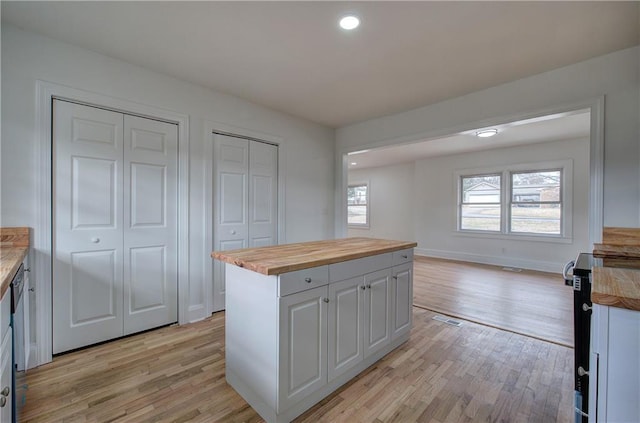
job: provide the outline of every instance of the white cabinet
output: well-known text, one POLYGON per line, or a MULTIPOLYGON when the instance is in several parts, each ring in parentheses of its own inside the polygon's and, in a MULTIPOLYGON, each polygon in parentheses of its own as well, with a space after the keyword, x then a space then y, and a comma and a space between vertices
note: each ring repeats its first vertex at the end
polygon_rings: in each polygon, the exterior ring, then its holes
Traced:
POLYGON ((328 288, 329 292, 328 329, 330 333, 328 340, 328 380, 332 381, 363 360, 364 308, 365 287, 362 276, 330 284, 328 288))
POLYGON ((279 377, 280 382, 278 400, 278 409, 287 409, 327 383, 327 362, 326 358, 327 344, 327 310, 328 306, 327 287, 323 286, 280 298, 280 321, 282 330, 280 334, 279 377))
POLYGON ((392 298, 394 298, 393 308, 392 331, 392 340, 400 336, 407 334, 410 330, 412 323, 412 305, 413 289, 412 279, 413 263, 409 262, 393 267, 392 272, 392 287, 393 293, 392 298))
POLYGON ((593 309, 591 329, 591 347, 589 391, 589 421, 593 423, 640 422, 640 312, 621 308, 593 304, 593 309))
POLYGON ((365 326, 364 330, 365 352, 365 357, 369 356, 390 342, 391 338, 391 304, 390 300, 391 294, 391 273, 389 268, 381 271, 368 274, 364 276, 365 292, 365 326))
POLYGON ((12 377, 13 373, 12 364, 12 329, 10 326, 11 300, 11 293, 9 288, 0 302, 0 383, 0 423, 10 423, 12 420, 13 402, 12 395, 12 377))
POLYGON ((391 252, 277 275, 267 276, 233 265, 226 264, 227 295, 226 322, 226 379, 268 423, 289 422, 408 339, 411 325, 412 287, 412 255, 406 254, 396 257, 391 252))

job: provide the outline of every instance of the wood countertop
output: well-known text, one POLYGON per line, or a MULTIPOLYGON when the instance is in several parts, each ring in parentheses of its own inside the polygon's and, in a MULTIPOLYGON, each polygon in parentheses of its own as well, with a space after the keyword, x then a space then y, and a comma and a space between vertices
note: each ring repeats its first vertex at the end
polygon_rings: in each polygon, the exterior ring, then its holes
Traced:
POLYGON ((603 231, 602 244, 594 244, 593 254, 595 258, 592 270, 592 291, 591 296, 592 302, 603 305, 640 311, 640 228, 605 227, 603 231))
POLYGON ((640 268, 636 269, 631 268, 609 267, 606 264, 602 266, 595 265, 592 270, 592 291, 591 296, 592 302, 603 305, 611 306, 633 310, 640 311, 640 268))
POLYGON ((273 275, 325 265, 416 247, 417 243, 413 242, 368 238, 346 238, 340 239, 308 242, 278 245, 265 247, 212 252, 211 256, 215 259, 266 275, 273 275))
POLYGON ((28 253, 29 247, 29 228, 24 227, 18 228, 0 228, 0 299, 6 293, 15 274, 28 253))

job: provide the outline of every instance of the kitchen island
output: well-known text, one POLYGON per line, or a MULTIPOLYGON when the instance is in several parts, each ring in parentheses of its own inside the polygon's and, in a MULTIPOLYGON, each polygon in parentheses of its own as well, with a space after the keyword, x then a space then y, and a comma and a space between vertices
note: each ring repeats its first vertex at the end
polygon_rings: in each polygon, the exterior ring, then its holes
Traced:
POLYGON ((213 252, 211 257, 226 262, 226 338, 225 353, 227 382, 269 423, 289 422, 407 340, 411 327, 412 306, 413 248, 417 243, 366 238, 341 239, 237 250, 213 252))

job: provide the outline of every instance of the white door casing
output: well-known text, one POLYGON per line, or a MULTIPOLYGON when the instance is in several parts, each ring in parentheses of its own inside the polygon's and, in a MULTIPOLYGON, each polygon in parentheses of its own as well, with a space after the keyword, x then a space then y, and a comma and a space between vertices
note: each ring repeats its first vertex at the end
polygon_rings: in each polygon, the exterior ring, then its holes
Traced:
POLYGON ((53 287, 53 352, 57 353, 177 321, 177 129, 175 125, 55 99, 53 108, 54 246, 53 287), (145 196, 143 202, 139 197, 139 192, 145 196))

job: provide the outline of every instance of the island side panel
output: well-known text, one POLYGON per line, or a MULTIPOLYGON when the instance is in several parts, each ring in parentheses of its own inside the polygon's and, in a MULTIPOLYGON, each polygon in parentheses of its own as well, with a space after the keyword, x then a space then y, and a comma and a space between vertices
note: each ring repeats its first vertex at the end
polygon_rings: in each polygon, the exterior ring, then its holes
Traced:
POLYGON ((277 289, 277 276, 266 276, 229 264, 225 264, 226 280, 226 293, 225 332, 226 344, 225 349, 227 381, 247 399, 251 398, 250 404, 257 410, 275 409, 276 405, 278 364, 277 350, 279 315, 277 289), (263 404, 255 404, 258 400, 263 404), (244 392, 249 388, 251 392, 244 392))

